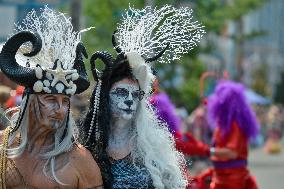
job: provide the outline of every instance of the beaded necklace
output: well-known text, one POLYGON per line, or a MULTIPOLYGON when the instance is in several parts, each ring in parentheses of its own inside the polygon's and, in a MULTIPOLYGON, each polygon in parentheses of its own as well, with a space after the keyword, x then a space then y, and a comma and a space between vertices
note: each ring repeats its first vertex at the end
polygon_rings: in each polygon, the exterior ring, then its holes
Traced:
POLYGON ((2 146, 0 154, 0 185, 0 189, 6 189, 6 174, 7 158, 7 149, 9 136, 12 129, 11 127, 7 127, 4 132, 2 146))

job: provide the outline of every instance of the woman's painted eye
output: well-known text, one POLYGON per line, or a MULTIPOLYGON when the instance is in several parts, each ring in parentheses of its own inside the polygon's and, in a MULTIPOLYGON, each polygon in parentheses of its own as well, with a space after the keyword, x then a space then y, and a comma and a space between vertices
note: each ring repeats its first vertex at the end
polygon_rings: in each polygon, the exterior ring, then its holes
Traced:
POLYGON ((133 91, 132 93, 132 97, 136 99, 138 99, 140 96, 140 91, 133 91))
POLYGON ((115 94, 122 97, 127 97, 129 93, 130 92, 126 89, 122 88, 118 88, 115 90, 115 94))

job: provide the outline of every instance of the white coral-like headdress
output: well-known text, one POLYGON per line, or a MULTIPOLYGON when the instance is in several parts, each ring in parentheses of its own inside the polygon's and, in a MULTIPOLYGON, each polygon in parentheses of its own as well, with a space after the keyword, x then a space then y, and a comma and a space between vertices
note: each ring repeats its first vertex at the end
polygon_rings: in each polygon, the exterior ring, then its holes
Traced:
POLYGON ((15 30, 17 34, 13 35, 10 39, 20 33, 27 32, 31 32, 39 38, 41 47, 39 52, 33 56, 26 56, 27 52, 31 52, 34 44, 30 43, 26 43, 20 47, 20 51, 16 54, 16 59, 20 66, 31 68, 35 70, 37 80, 32 87, 34 92, 57 93, 65 93, 71 95, 82 91, 80 87, 78 90, 78 79, 86 84, 87 77, 84 69, 79 69, 79 67, 83 68, 82 57, 81 53, 87 56, 85 49, 81 43, 81 33, 92 28, 85 29, 79 32, 74 31, 72 26, 71 19, 67 17, 62 13, 52 10, 46 6, 38 12, 34 10, 28 13, 26 17, 21 24, 15 24, 16 29, 15 30), (78 70, 82 71, 81 76, 78 70))
POLYGON ((159 9, 157 8, 146 7, 141 10, 129 7, 129 9, 123 16, 120 24, 119 22, 117 29, 113 35, 113 45, 118 53, 124 53, 127 57, 129 63, 133 71, 134 76, 138 79, 140 86, 145 86, 141 88, 146 94, 150 91, 152 80, 153 82, 154 77, 151 72, 151 68, 144 68, 144 70, 149 70, 144 74, 134 74, 143 72, 134 70, 141 69, 141 67, 150 67, 145 63, 157 60, 162 63, 169 63, 180 58, 184 54, 188 52, 195 47, 205 33, 204 28, 201 24, 196 21, 193 21, 192 13, 193 11, 187 7, 176 8, 170 5, 166 5, 159 9), (141 62, 141 56, 145 60, 141 62))
POLYGON ((196 21, 193 21, 192 13, 193 11, 188 7, 175 8, 174 6, 166 5, 159 9, 157 8, 146 7, 141 10, 130 7, 123 16, 122 22, 118 24, 116 33, 117 45, 126 54, 130 52, 136 52, 146 59, 155 55, 162 50, 168 45, 167 49, 159 60, 162 63, 168 63, 174 60, 180 59, 181 55, 187 53, 195 47, 205 33, 204 28, 201 24, 196 21))
MULTIPOLYGON (((76 55, 76 49, 77 45, 81 40, 81 33, 90 29, 83 30, 79 32, 74 31, 71 21, 71 17, 66 17, 63 13, 55 11, 46 6, 38 12, 34 10, 30 11, 22 22, 15 25, 15 32, 26 31, 30 31, 37 34, 41 38, 42 42, 42 47, 40 52, 36 55, 32 57, 28 58, 31 67, 35 67, 38 63, 41 67, 48 68, 53 68, 56 60, 59 59, 62 63, 63 69, 72 69, 73 65, 76 55)), ((21 47, 21 52, 30 51, 29 45, 21 47)))

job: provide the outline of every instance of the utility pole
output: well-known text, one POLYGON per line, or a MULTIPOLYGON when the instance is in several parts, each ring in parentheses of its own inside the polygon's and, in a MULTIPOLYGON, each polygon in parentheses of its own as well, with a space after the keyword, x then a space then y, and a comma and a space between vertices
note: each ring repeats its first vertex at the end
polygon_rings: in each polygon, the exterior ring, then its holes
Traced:
POLYGON ((240 17, 241 18, 236 21, 236 31, 237 35, 236 40, 236 60, 237 74, 235 79, 240 82, 242 82, 244 73, 243 66, 244 49, 244 37, 243 24, 243 19, 244 18, 240 17))
POLYGON ((70 11, 71 9, 71 14, 73 29, 75 31, 80 31, 81 23, 82 6, 82 1, 80 0, 71 0, 70 11))

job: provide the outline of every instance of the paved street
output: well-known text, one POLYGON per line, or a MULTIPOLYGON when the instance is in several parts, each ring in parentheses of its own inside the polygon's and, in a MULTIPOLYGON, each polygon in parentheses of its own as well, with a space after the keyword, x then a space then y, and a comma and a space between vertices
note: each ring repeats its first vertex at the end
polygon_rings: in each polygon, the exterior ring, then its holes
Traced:
POLYGON ((260 149, 252 150, 250 152, 250 159, 249 163, 250 169, 253 175, 255 175, 260 189, 283 189, 284 187, 284 150, 282 150, 282 153, 278 154, 266 154, 261 147, 260 149))

